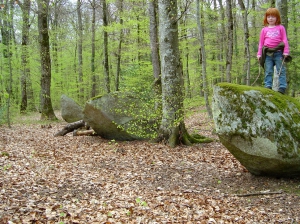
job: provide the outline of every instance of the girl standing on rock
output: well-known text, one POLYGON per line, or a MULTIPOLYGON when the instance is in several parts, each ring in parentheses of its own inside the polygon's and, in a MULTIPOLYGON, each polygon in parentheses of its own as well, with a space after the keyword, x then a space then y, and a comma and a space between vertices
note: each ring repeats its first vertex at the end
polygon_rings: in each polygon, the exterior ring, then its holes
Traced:
POLYGON ((274 69, 274 65, 276 65, 276 69, 279 74, 279 87, 278 92, 284 94, 286 90, 287 86, 286 75, 286 66, 283 64, 292 58, 289 55, 289 46, 286 31, 284 27, 281 23, 280 12, 275 8, 270 8, 266 11, 263 22, 265 26, 261 31, 260 36, 257 57, 261 65, 264 65, 265 71, 265 78, 264 83, 266 88, 272 89, 274 69))

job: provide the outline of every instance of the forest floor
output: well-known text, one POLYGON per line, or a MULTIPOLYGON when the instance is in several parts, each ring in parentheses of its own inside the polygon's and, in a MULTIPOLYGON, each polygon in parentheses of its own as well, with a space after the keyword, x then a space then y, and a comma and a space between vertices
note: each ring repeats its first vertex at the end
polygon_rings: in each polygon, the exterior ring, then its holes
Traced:
POLYGON ((110 141, 94 136, 74 136, 70 133, 62 138, 53 136, 67 124, 63 121, 53 122, 48 126, 37 122, 29 124, 26 120, 39 119, 39 114, 31 117, 25 116, 10 128, 4 125, 0 126, 0 223, 118 223, 260 223, 300 223, 300 178, 272 178, 251 175, 224 147, 213 133, 213 122, 200 107, 186 119, 186 125, 190 133, 196 133, 216 139, 211 143, 171 148, 162 144, 156 144, 143 141, 124 142, 110 141))

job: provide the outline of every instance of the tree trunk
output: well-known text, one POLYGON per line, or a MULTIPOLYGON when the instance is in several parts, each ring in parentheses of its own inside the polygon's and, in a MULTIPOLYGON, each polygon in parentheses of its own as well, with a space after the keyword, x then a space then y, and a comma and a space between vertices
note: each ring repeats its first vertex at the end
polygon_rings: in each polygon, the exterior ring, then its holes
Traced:
POLYGON ((51 96, 50 92, 51 86, 51 69, 50 48, 49 44, 48 25, 48 12, 49 0, 38 0, 38 22, 39 38, 40 48, 41 70, 41 97, 40 95, 41 101, 41 120, 48 119, 53 120, 57 119, 54 113, 51 100, 51 96))
MULTIPOLYGON (((185 55, 186 61, 185 73, 186 81, 186 89, 185 93, 186 97, 191 99, 192 97, 191 89, 191 85, 189 71, 189 54, 187 51, 185 55)), ((188 42, 185 43, 188 45, 188 42)), ((187 49, 188 52, 188 47, 186 47, 187 49)))
MULTIPOLYGON (((9 77, 9 82, 8 89, 7 91, 9 95, 7 101, 7 117, 8 127, 11 128, 10 110, 11 105, 11 101, 13 93, 12 88, 13 77, 12 72, 12 59, 11 61, 12 55, 11 49, 12 37, 12 30, 9 30, 8 44, 7 45, 8 58, 7 63, 8 61, 9 77)), ((12 20, 13 17, 11 13, 9 19, 10 20, 12 20)))
POLYGON ((226 4, 227 22, 227 42, 226 67, 226 81, 230 83, 231 83, 231 71, 232 65, 233 47, 233 25, 232 6, 232 1, 230 0, 226 0, 226 4))
POLYGON ((191 89, 190 75, 189 70, 190 72, 189 65, 189 47, 188 34, 188 30, 189 30, 187 26, 188 21, 187 16, 183 16, 181 20, 183 28, 181 30, 182 33, 180 34, 184 39, 185 44, 185 48, 181 50, 185 57, 185 68, 183 73, 184 73, 185 87, 185 92, 184 94, 186 98, 192 98, 191 89))
MULTIPOLYGON (((6 46, 9 44, 10 40, 10 26, 8 15, 9 17, 9 7, 8 0, 6 0, 5 2, 4 0, 3 8, 1 8, 2 12, 1 24, 1 39, 2 37, 1 43, 6 46)), ((9 55, 7 51, 8 48, 7 47, 3 47, 3 56, 4 58, 8 58, 9 55)), ((2 0, 1 3, 3 2, 2 0)))
POLYGON ((150 23, 149 28, 151 52, 151 56, 153 69, 153 76, 156 80, 159 79, 160 79, 161 69, 161 64, 159 56, 159 49, 158 30, 158 17, 157 13, 158 8, 158 4, 157 0, 151 0, 153 1, 149 1, 149 11, 150 23))
POLYGON ((24 5, 20 5, 22 12, 22 17, 23 21, 22 28, 22 44, 21 65, 22 69, 21 80, 21 100, 20 111, 21 113, 26 111, 27 107, 27 87, 28 72, 27 72, 29 68, 27 58, 28 60, 28 49, 27 49, 29 34, 29 16, 30 4, 30 0, 24 0, 24 5))
MULTIPOLYGON (((121 52, 123 40, 123 36, 124 36, 123 32, 123 28, 122 28, 120 30, 119 40, 117 56, 117 67, 116 71, 115 86, 115 90, 118 91, 119 91, 120 72, 121 70, 121 52)), ((122 16, 123 12, 123 0, 120 0, 119 4, 120 18, 120 23, 121 27, 124 27, 123 26, 123 20, 122 16)))
POLYGON ((247 8, 246 8, 244 3, 243 0, 238 0, 238 2, 241 8, 243 17, 244 36, 245 52, 245 61, 244 68, 246 72, 246 85, 249 85, 250 87, 250 54, 249 37, 248 18, 248 12, 249 0, 245 0, 247 1, 247 8))
POLYGON ((183 120, 184 116, 183 111, 183 82, 182 65, 180 59, 178 39, 178 29, 177 6, 177 0, 159 0, 159 20, 160 52, 162 75, 162 107, 163 111, 161 125, 159 131, 159 141, 164 141, 172 147, 174 147, 181 142, 180 141, 185 130, 183 120))
POLYGON ((220 63, 219 67, 219 71, 221 75, 221 82, 224 82, 225 78, 224 77, 225 72, 224 65, 224 46, 226 42, 225 33, 225 26, 223 22, 224 20, 225 22, 225 15, 222 0, 218 0, 218 2, 220 7, 219 14, 220 12, 220 16, 221 26, 219 31, 218 29, 217 35, 218 33, 219 47, 219 59, 220 63))
POLYGON ((157 110, 161 110, 161 96, 162 92, 161 79, 161 63, 159 53, 159 47, 158 26, 158 1, 156 0, 152 0, 150 1, 149 2, 149 18, 150 22, 149 27, 150 42, 151 50, 151 56, 153 72, 154 81, 153 86, 154 84, 154 92, 157 99, 155 102, 155 107, 157 110))
POLYGON ((206 54, 204 38, 203 29, 201 23, 201 15, 200 13, 202 9, 200 9, 200 0, 197 0, 197 20, 197 24, 199 35, 199 40, 201 48, 202 66, 202 77, 204 93, 204 97, 205 99, 207 112, 210 118, 212 118, 212 109, 211 109, 208 96, 209 96, 209 91, 207 82, 206 65, 206 54))
MULTIPOLYGON (((299 79, 296 75, 289 75, 288 84, 290 92, 292 97, 295 97, 296 93, 296 91, 298 91, 297 83, 299 79)), ((297 24, 298 22, 298 17, 297 4, 299 4, 295 1, 292 1, 291 6, 291 15, 292 13, 291 19, 291 23, 293 24, 297 24)), ((298 33, 298 27, 296 26, 291 26, 293 27, 292 31, 293 39, 291 43, 292 46, 293 44, 294 43, 298 43, 299 36, 298 33)), ((291 52, 291 55, 293 55, 293 49, 291 52)), ((293 73, 295 72, 297 71, 293 71, 293 73)), ((289 71, 288 72, 289 74, 289 71)))
POLYGON ((106 0, 102 0, 103 18, 103 28, 104 26, 103 33, 103 38, 104 56, 104 66, 105 82, 106 92, 109 93, 110 93, 110 79, 109 70, 108 53, 108 33, 106 29, 107 25, 108 27, 107 14, 107 7, 106 0))
POLYGON ((92 86, 91 97, 95 97, 98 94, 97 91, 98 88, 96 75, 95 72, 95 23, 96 5, 95 0, 93 0, 91 4, 92 10, 92 31, 91 56, 91 66, 92 82, 92 86))
MULTIPOLYGON (((288 4, 287 0, 276 0, 275 4, 278 9, 280 13, 281 19, 281 23, 285 28, 287 33, 288 31, 288 4)), ((289 88, 289 67, 287 63, 285 64, 286 68, 286 79, 288 83, 286 92, 289 88)), ((273 87, 276 89, 280 88, 279 87, 279 72, 278 70, 276 75, 274 75, 274 79, 276 79, 276 86, 273 87)), ((276 66, 274 67, 275 69, 273 70, 276 70, 276 66)), ((288 37, 288 32, 287 35, 288 37)))
POLYGON ((78 29, 78 78, 79 96, 79 101, 82 103, 84 100, 84 94, 83 77, 83 58, 82 54, 83 42, 83 33, 82 14, 81 12, 82 8, 82 4, 81 0, 77 0, 77 11, 78 29))
POLYGON ((29 86, 30 80, 29 82, 30 74, 30 68, 28 60, 29 55, 28 51, 29 37, 29 17, 31 1, 29 0, 24 0, 23 4, 19 3, 20 7, 22 11, 22 17, 23 21, 22 26, 22 43, 21 64, 21 100, 20 111, 21 113, 26 111, 27 110, 28 102, 28 98, 29 94, 27 94, 29 90, 29 86))

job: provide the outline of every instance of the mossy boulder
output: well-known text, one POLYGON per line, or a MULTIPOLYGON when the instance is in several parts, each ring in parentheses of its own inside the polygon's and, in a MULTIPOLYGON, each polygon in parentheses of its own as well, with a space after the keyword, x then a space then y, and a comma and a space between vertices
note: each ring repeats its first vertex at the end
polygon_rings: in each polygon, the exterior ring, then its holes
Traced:
POLYGON ((300 176, 300 103, 296 99, 262 87, 254 87, 225 83, 220 83, 214 86, 214 92, 212 105, 213 109, 213 117, 217 133, 221 142, 236 158, 244 166, 253 174, 280 177, 287 177, 300 176))
POLYGON ((85 105, 84 112, 84 120, 97 134, 106 139, 114 140, 127 141, 136 140, 151 139, 156 133, 158 125, 155 121, 155 112, 150 107, 151 103, 148 103, 149 101, 142 99, 138 96, 132 93, 116 92, 111 93, 96 97, 90 100, 85 105))

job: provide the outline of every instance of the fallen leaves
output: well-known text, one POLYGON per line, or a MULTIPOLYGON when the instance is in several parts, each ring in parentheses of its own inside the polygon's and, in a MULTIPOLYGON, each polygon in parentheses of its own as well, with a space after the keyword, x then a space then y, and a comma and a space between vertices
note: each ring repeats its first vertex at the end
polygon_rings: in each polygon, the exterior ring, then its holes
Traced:
MULTIPOLYGON (((300 223, 300 179, 279 179, 253 176, 217 141, 212 143, 190 146, 180 146, 172 149, 164 145, 140 141, 124 142, 108 141, 96 136, 82 136, 74 137, 70 135, 55 138, 52 136, 66 124, 62 123, 51 124, 51 128, 42 128, 37 125, 13 125, 12 129, 0 127, 0 223, 300 223), (259 192, 280 192, 280 194, 272 194, 250 195, 259 192), (237 197, 244 194, 249 197, 237 197)), ((186 126, 192 131, 217 139, 212 133, 213 129, 212 121, 200 113, 188 119, 186 126)))

